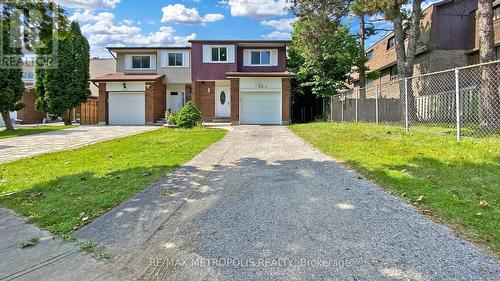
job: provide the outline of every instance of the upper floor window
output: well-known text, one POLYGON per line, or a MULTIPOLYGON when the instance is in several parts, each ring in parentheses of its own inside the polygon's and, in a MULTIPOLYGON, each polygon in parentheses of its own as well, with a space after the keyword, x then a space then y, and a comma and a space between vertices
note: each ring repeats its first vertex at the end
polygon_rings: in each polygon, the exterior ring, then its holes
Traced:
POLYGON ((35 77, 35 73, 34 69, 23 69, 22 78, 23 81, 33 81, 35 77))
POLYGON ((370 50, 370 51, 366 53, 366 56, 368 60, 371 60, 373 57, 373 50, 370 50))
POLYGON ((387 49, 389 49, 395 46, 395 38, 394 36, 390 38, 389 37, 387 44, 387 49))
POLYGON ((269 51, 251 51, 251 65, 270 65, 271 63, 271 52, 269 51))
POLYGON ((181 53, 169 53, 168 56, 168 66, 183 66, 183 54, 181 53))
POLYGON ((497 5, 497 6, 493 8, 493 20, 495 20, 500 19, 500 5, 497 5))
POLYGON ((500 60, 500 46, 499 46, 495 48, 496 55, 496 59, 499 60, 500 60))
POLYGON ((212 47, 211 50, 211 60, 214 62, 227 62, 228 60, 227 51, 227 47, 212 47))
POLYGON ((392 80, 396 80, 398 75, 398 70, 397 65, 394 65, 390 67, 390 78, 391 82, 392 80))
POLYGON ((132 68, 135 69, 150 69, 151 65, 151 57, 149 56, 132 56, 132 68))

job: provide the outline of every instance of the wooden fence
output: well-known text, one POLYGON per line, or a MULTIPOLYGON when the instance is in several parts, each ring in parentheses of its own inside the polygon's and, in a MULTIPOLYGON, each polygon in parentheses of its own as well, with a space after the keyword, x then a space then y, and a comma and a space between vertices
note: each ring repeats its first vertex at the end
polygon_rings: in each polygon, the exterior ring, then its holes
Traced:
POLYGON ((83 125, 94 125, 98 124, 98 98, 92 96, 88 98, 86 102, 81 104, 77 109, 77 115, 79 115, 80 124, 83 125))

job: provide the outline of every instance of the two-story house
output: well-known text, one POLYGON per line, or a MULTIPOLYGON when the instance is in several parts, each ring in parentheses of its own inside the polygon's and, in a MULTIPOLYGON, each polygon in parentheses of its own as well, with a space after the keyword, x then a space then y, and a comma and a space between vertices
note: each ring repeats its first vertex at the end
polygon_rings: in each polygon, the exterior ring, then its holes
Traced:
POLYGON ((116 58, 116 72, 92 79, 99 88, 99 124, 151 124, 162 118, 167 109, 178 110, 190 99, 202 112, 204 121, 223 120, 229 121, 233 124, 288 124, 290 116, 290 78, 294 75, 286 71, 286 46, 290 41, 264 40, 253 41, 223 40, 192 40, 192 47, 125 47, 107 48, 116 58))
MULTIPOLYGON (((449 69, 479 62, 478 53, 478 44, 477 0, 445 0, 434 4, 423 10, 421 25, 421 34, 418 43, 414 67, 414 75, 416 75, 449 69)), ((366 86, 387 83, 397 78, 397 71, 394 33, 389 33, 367 49, 366 54, 368 60, 365 65, 372 71, 377 71, 381 74, 377 80, 366 80, 366 86)), ((494 22, 495 44, 500 60, 500 0, 494 0, 494 22)), ((354 87, 360 87, 356 72, 353 76, 354 87)))

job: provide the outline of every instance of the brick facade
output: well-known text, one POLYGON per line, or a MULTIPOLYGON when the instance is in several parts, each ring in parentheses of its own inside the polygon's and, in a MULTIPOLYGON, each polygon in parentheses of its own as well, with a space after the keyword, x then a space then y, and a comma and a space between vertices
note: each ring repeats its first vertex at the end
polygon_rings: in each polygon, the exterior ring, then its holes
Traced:
POLYGON ((191 98, 196 107, 201 111, 204 121, 211 121, 215 114, 215 81, 192 81, 192 89, 191 98))
POLYGON ((289 78, 283 78, 282 81, 282 124, 287 126, 290 122, 290 108, 291 88, 291 79, 289 78))
POLYGON ((17 118, 23 121, 24 124, 35 124, 42 123, 45 114, 36 110, 35 107, 36 96, 34 88, 27 88, 24 93, 22 97, 21 102, 25 104, 25 107, 17 112, 17 118))
POLYGON ((234 125, 238 125, 239 123, 239 79, 237 78, 231 78, 230 81, 231 102, 231 124, 234 125))
POLYGON ((108 116, 107 112, 108 106, 108 95, 106 91, 106 83, 99 83, 99 90, 98 117, 98 123, 99 125, 103 125, 108 124, 108 116))
POLYGON ((158 81, 146 83, 145 100, 145 121, 147 125, 153 124, 157 119, 164 118, 166 107, 166 88, 165 84, 163 84, 162 80, 156 80, 158 81))

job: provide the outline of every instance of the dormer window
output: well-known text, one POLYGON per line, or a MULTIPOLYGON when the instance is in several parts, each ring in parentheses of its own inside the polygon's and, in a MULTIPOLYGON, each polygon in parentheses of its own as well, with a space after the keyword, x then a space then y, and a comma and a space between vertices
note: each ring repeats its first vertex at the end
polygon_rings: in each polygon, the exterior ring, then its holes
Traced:
POLYGON ((251 65, 270 65, 271 63, 271 52, 269 51, 251 51, 251 65))
POLYGON ((149 56, 132 56, 132 68, 135 69, 150 69, 151 63, 151 57, 149 56))
POLYGON ((227 62, 227 47, 212 47, 211 50, 211 58, 213 62, 227 62))

